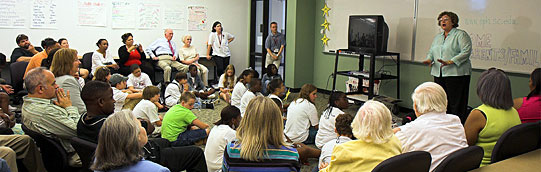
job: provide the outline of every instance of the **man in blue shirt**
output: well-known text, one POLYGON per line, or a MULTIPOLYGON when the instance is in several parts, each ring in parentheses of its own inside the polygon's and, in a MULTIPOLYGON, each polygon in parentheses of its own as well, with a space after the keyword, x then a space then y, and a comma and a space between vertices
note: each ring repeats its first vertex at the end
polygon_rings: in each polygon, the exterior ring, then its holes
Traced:
POLYGON ((271 22, 270 26, 271 30, 271 34, 267 37, 265 43, 265 47, 267 51, 266 60, 266 65, 273 64, 278 68, 279 68, 281 61, 282 57, 282 53, 285 46, 285 39, 282 33, 277 32, 277 23, 275 22, 271 22))
POLYGON ((187 72, 187 66, 183 65, 178 61, 177 62, 178 56, 178 51, 176 48, 176 44, 172 41, 173 35, 173 29, 165 29, 164 34, 164 38, 160 38, 155 41, 146 48, 145 52, 154 60, 158 60, 158 66, 164 70, 164 82, 169 84, 171 77, 171 67, 175 67, 178 71, 187 72))

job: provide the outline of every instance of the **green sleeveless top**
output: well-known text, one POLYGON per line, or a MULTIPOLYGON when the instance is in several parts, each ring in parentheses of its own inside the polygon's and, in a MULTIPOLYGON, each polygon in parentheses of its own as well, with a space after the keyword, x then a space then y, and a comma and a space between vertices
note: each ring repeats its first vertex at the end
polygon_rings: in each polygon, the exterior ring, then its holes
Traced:
POLYGON ((492 151, 496 143, 502 134, 510 128, 521 123, 518 113, 513 107, 507 110, 501 109, 497 109, 487 105, 483 104, 476 108, 485 114, 486 118, 486 124, 482 130, 480 131, 476 145, 482 147, 484 151, 484 155, 480 167, 490 164, 492 151))

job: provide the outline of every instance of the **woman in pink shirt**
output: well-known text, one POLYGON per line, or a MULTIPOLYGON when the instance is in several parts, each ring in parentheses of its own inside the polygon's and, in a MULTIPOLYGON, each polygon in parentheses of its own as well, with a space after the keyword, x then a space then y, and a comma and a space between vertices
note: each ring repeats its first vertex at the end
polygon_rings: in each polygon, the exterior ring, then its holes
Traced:
POLYGON ((536 68, 531 74, 529 82, 530 92, 527 97, 519 98, 514 99, 514 107, 518 112, 522 123, 536 122, 541 120, 541 68, 536 68))

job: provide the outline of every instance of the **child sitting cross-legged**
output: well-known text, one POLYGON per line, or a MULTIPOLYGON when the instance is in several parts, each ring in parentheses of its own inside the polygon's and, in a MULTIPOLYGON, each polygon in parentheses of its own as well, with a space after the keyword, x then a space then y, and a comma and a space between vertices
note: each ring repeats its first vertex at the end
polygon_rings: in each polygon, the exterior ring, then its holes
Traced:
POLYGON ((138 118, 148 119, 154 125, 155 129, 151 136, 155 137, 160 134, 162 123, 162 119, 163 118, 158 115, 158 108, 155 103, 159 101, 160 95, 160 91, 158 87, 154 86, 149 86, 143 89, 143 100, 142 100, 137 104, 133 110, 133 114, 138 118))
POLYGON ((209 125, 201 121, 195 116, 191 110, 194 106, 196 99, 195 95, 190 92, 184 92, 181 96, 180 100, 180 104, 178 104, 169 109, 164 116, 163 121, 161 137, 166 139, 170 141, 172 146, 181 146, 192 145, 199 141, 203 140, 207 137, 210 130, 209 125))

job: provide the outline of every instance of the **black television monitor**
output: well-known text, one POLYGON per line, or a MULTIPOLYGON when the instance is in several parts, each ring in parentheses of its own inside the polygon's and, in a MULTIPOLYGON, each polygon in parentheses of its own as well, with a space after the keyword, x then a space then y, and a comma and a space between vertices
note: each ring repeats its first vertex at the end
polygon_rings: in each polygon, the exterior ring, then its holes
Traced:
POLYGON ((372 52, 386 52, 387 50, 388 33, 389 31, 387 24, 386 24, 382 15, 355 15, 349 17, 348 45, 348 49, 353 51, 372 52))

